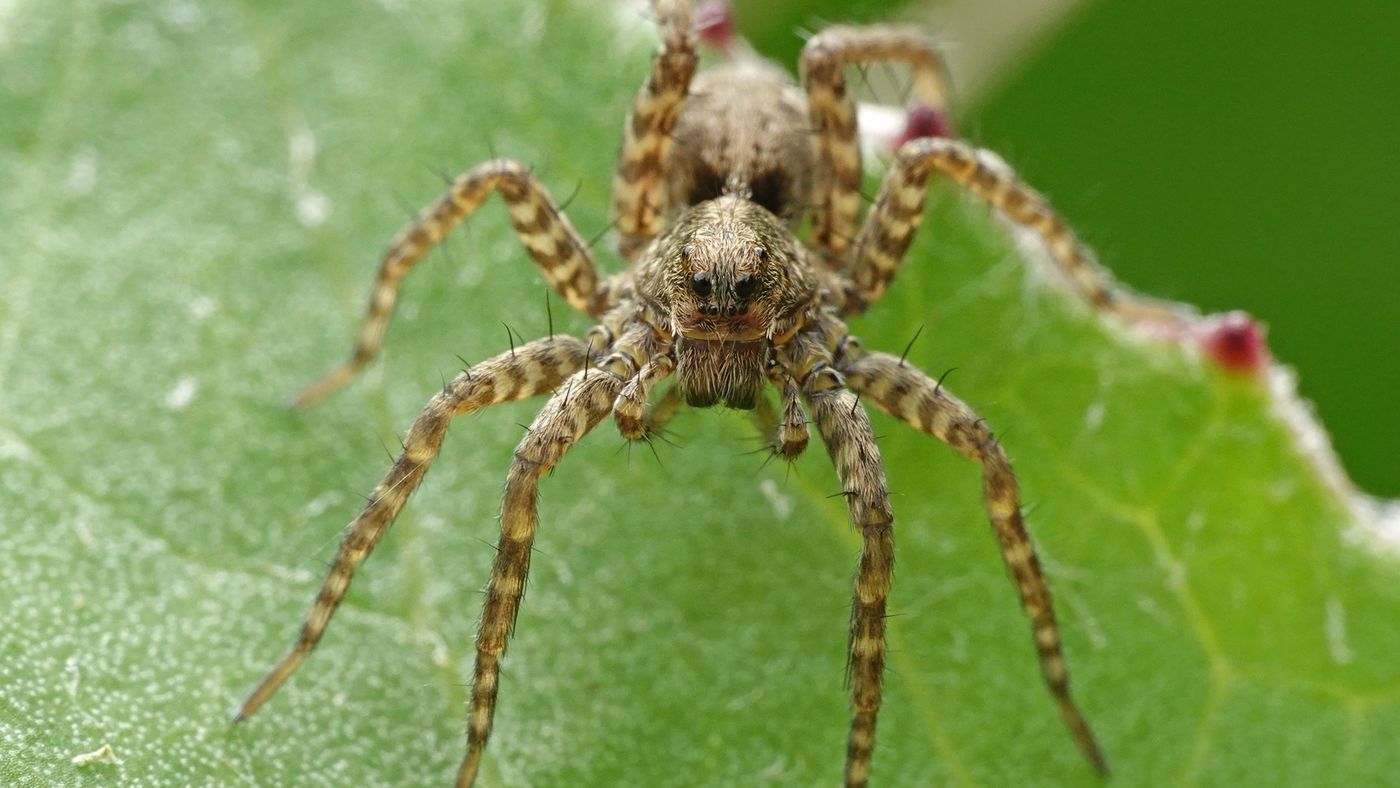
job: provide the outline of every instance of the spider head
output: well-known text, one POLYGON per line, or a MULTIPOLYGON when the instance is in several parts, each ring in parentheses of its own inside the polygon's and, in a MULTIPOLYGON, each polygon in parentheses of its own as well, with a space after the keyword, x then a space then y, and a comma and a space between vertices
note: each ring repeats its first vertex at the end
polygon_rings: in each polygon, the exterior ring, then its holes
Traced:
POLYGON ((732 407, 752 408, 764 382, 764 366, 772 339, 790 327, 794 316, 810 304, 816 292, 816 282, 802 256, 801 248, 779 218, 751 200, 728 196, 700 203, 681 214, 669 232, 657 241, 639 272, 638 285, 644 297, 656 306, 668 325, 658 327, 676 337, 679 380, 689 405, 706 406, 721 402, 732 407))
POLYGON ((797 311, 811 304, 817 285, 802 255, 800 246, 778 217, 754 202, 731 195, 699 203, 681 214, 668 233, 659 239, 640 269, 638 282, 641 293, 669 318, 671 332, 692 339, 743 342, 771 339, 797 311))

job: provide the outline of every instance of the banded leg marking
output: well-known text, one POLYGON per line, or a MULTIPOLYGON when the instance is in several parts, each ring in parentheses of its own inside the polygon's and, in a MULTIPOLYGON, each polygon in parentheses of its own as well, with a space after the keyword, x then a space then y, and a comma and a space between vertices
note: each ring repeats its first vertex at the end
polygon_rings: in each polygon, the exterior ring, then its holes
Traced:
POLYGON ((856 574, 849 639, 848 683, 852 694, 852 719, 845 765, 845 786, 856 788, 868 784, 877 718, 882 699, 886 646, 886 603, 893 577, 894 557, 893 515, 883 465, 867 413, 834 369, 823 365, 812 372, 802 384, 803 395, 843 486, 851 521, 862 537, 862 549, 856 574))
POLYGON ((622 257, 630 261, 653 238, 660 233, 666 209, 666 161, 672 143, 670 135, 683 109, 696 68, 695 39, 691 27, 689 3, 682 0, 654 0, 652 7, 664 42, 653 59, 648 79, 636 98, 625 124, 619 164, 613 179, 613 213, 617 223, 622 257))
POLYGON ((457 376, 429 402, 410 429, 400 456, 341 538, 339 549, 307 614, 297 642, 250 693, 234 717, 238 722, 254 714, 280 687, 318 643, 349 586, 357 566, 369 555, 422 479, 437 453, 452 418, 497 403, 516 400, 552 390, 584 364, 587 346, 576 337, 562 336, 535 341, 486 361, 457 376))
POLYGON ((1133 319, 1177 319, 1168 307, 1127 293, 1119 287, 1044 197, 1024 183, 995 155, 961 141, 935 138, 917 138, 902 146, 858 237, 849 273, 856 290, 848 295, 847 314, 860 314, 881 297, 901 266, 907 250, 923 218, 928 178, 937 171, 1007 215, 1015 223, 1030 229, 1040 236, 1056 265, 1078 293, 1096 308, 1113 311, 1133 319))
POLYGON ((931 435, 983 466, 985 504, 1004 562, 1018 590, 1023 609, 1029 617, 1043 677, 1081 751, 1098 771, 1107 773, 1106 762, 1087 720, 1070 695, 1068 674, 1052 600, 1037 555, 1022 518, 1019 487, 1007 455, 988 427, 970 408, 922 372, 889 354, 870 353, 839 360, 838 366, 846 376, 848 385, 882 410, 931 435))
POLYGON ((292 399, 292 408, 306 408, 347 385, 379 352, 396 304, 401 283, 413 266, 427 255, 454 228, 470 216, 494 190, 499 192, 507 203, 510 219, 519 239, 538 264, 546 281, 573 307, 592 316, 601 312, 596 265, 587 247, 562 211, 525 165, 507 159, 486 162, 460 176, 437 202, 425 210, 394 238, 383 257, 350 359, 307 386, 292 399))
POLYGON ((516 449, 506 483, 500 518, 501 534, 486 593, 476 644, 476 656, 467 731, 468 747, 457 776, 457 786, 465 788, 473 784, 479 769, 481 758, 491 732, 499 684, 500 663, 513 630, 525 588, 537 520, 536 499, 539 479, 555 466, 572 445, 589 432, 608 414, 625 381, 609 371, 594 369, 576 373, 562 385, 537 416, 516 449))
POLYGON ((836 26, 823 31, 809 39, 801 56, 800 66, 817 147, 820 174, 813 213, 812 244, 839 257, 846 252, 855 233, 860 207, 861 156, 857 136, 856 107, 847 91, 844 66, 882 61, 906 63, 913 71, 916 100, 928 107, 945 111, 950 92, 946 68, 931 39, 916 29, 883 26, 861 27, 836 26))

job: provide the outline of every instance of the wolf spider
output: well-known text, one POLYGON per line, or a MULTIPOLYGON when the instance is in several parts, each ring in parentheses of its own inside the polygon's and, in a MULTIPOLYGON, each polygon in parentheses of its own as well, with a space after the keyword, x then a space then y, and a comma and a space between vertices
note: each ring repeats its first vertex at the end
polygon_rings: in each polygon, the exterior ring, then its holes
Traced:
POLYGON ((1097 770, 1107 768, 1094 736, 1072 698, 1050 594, 1022 517, 1017 481, 1005 452, 985 422, 947 389, 897 356, 862 349, 843 321, 876 303, 894 276, 921 220, 927 181, 936 172, 972 191, 1042 238, 1061 269, 1089 301, 1109 309, 1123 308, 1120 298, 1061 219, 992 155, 957 140, 923 137, 903 144, 859 230, 861 164, 854 102, 847 92, 843 68, 882 60, 911 68, 918 103, 946 108, 946 81, 937 51, 921 33, 896 27, 832 27, 808 40, 801 59, 801 89, 770 63, 749 56, 698 74, 689 4, 683 0, 654 0, 654 10, 663 41, 626 122, 613 188, 613 211, 627 270, 601 280, 590 250, 529 168, 509 160, 488 161, 459 177, 444 196, 399 233, 384 256, 351 359, 305 389, 294 404, 307 407, 348 383, 378 352, 403 278, 440 240, 494 192, 503 196, 515 231, 549 283, 570 305, 599 321, 584 340, 560 334, 524 344, 461 373, 432 398, 407 434, 402 453, 345 533, 295 644, 245 700, 235 719, 256 713, 317 644, 360 562, 367 557, 422 479, 454 417, 500 402, 551 394, 513 453, 500 514, 501 533, 479 624, 465 754, 457 785, 473 784, 491 730, 501 663, 521 603, 536 526, 538 480, 610 412, 625 439, 649 440, 681 406, 753 409, 774 454, 791 460, 803 451, 814 423, 840 478, 851 518, 863 541, 855 579, 848 648, 852 715, 843 776, 850 787, 868 783, 885 662, 886 601, 894 563, 893 518, 883 465, 862 400, 933 436, 983 466, 985 505, 1003 557, 1029 618, 1043 676, 1076 742, 1097 770), (804 244, 793 230, 809 213, 812 227, 804 244), (667 394, 652 398, 658 383, 676 376, 667 394), (762 391, 771 383, 781 405, 776 411, 762 391))

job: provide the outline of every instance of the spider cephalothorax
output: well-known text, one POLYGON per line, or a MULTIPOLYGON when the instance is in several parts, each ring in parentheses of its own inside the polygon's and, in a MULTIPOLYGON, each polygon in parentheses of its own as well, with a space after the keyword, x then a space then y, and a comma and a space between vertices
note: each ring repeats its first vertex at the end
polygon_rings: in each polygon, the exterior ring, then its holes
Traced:
POLYGON ((637 287, 654 327, 661 333, 675 337, 678 384, 688 406, 702 407, 718 404, 745 409, 754 408, 765 382, 765 371, 773 340, 785 341, 799 325, 817 297, 817 280, 803 258, 804 250, 778 218, 756 203, 736 196, 724 196, 685 209, 674 225, 649 248, 637 273, 637 287))
POLYGON ((697 77, 685 110, 671 135, 674 141, 670 157, 669 200, 673 206, 690 205, 727 194, 737 194, 760 204, 792 225, 805 211, 805 200, 811 192, 814 155, 806 129, 806 108, 795 85, 791 91, 775 92, 772 85, 784 83, 786 76, 773 64, 760 61, 742 60, 723 64, 697 77))
POLYGON ((353 574, 421 482, 454 417, 507 400, 551 394, 513 454, 500 513, 500 535, 478 632, 465 755, 457 783, 473 783, 492 729, 503 658, 523 594, 537 523, 538 484, 574 444, 611 414, 627 440, 650 440, 682 405, 750 408, 772 453, 789 460, 804 450, 813 424, 832 459, 862 549, 856 572, 848 646, 851 720, 844 781, 858 787, 868 782, 883 685, 887 597, 893 573, 895 523, 881 457, 863 402, 874 406, 946 443, 982 467, 987 514, 1031 628, 1044 679, 1077 743, 1096 768, 1106 768, 1096 741, 1073 698, 1050 595, 1021 514, 1019 489, 1007 455, 984 421, 952 393, 898 356, 862 350, 843 322, 878 301, 898 270, 921 219, 926 183, 939 172, 1041 235, 1058 265, 1089 302, 1112 310, 1131 303, 1112 288, 1061 219, 992 155, 955 140, 918 138, 903 144, 862 222, 858 189, 861 169, 853 102, 845 91, 844 65, 896 61, 913 70, 917 102, 944 112, 941 64, 926 36, 903 28, 831 28, 809 40, 803 53, 800 89, 767 64, 737 63, 715 69, 694 81, 704 93, 691 95, 696 62, 687 1, 653 0, 664 43, 626 122, 612 196, 621 256, 630 267, 602 281, 590 250, 527 166, 506 160, 486 162, 459 177, 444 196, 401 232, 385 254, 351 360, 303 390, 295 405, 306 406, 343 386, 376 355, 405 274, 494 191, 506 200, 512 225, 549 283, 570 305, 599 321, 586 340, 555 333, 480 363, 454 378, 427 404, 405 438, 403 452, 347 530, 294 646, 244 701, 237 718, 254 714, 318 643, 353 574), (808 214, 812 225, 805 243, 792 229, 808 214), (674 374, 675 386, 653 397, 658 385, 674 374))

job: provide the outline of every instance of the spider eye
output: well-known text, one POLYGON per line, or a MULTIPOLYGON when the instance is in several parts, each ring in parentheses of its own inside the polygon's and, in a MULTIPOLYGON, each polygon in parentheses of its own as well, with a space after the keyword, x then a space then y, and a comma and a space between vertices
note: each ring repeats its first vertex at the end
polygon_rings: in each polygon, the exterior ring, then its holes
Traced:
POLYGON ((694 253, 694 247, 690 244, 686 244, 681 251, 682 257, 687 260, 691 259, 694 253))
POLYGON ((707 297, 712 292, 712 284, 710 276, 707 272, 697 272, 693 274, 691 281, 691 288, 699 297, 707 297))
POLYGON ((757 288, 758 280, 750 274, 744 274, 736 279, 734 286, 734 290, 737 297, 742 300, 746 300, 752 296, 757 288))
POLYGON ((754 252, 759 262, 766 262, 768 255, 766 248, 762 247, 755 247, 754 252))

